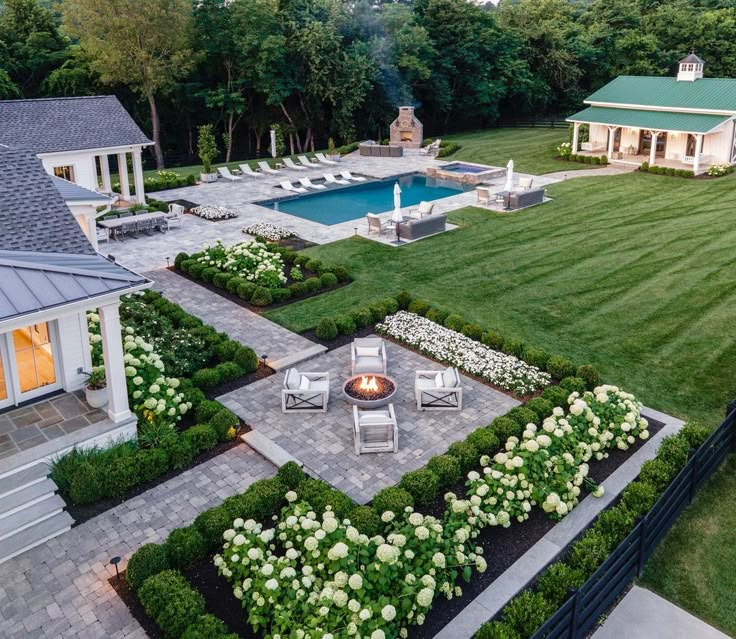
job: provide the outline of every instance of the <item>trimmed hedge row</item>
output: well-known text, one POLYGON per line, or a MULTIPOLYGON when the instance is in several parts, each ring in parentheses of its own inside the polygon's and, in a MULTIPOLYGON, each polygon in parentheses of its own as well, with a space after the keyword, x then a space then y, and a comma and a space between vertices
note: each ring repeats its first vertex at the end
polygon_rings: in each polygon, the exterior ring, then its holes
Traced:
POLYGON ((255 238, 267 244, 269 250, 280 254, 287 270, 291 267, 292 275, 295 269, 299 272, 303 269, 315 274, 305 280, 294 281, 286 287, 271 289, 257 285, 234 274, 221 271, 214 267, 208 267, 197 261, 198 254, 189 255, 183 252, 178 253, 173 263, 175 268, 195 279, 212 284, 258 307, 264 307, 291 299, 295 299, 319 292, 323 292, 337 287, 341 283, 348 282, 352 279, 344 266, 328 266, 319 260, 274 243, 267 242, 264 238, 255 238))
POLYGON ((638 479, 630 484, 622 491, 618 503, 600 514, 594 523, 577 542, 572 545, 565 560, 555 562, 540 575, 532 589, 525 590, 508 603, 495 620, 485 624, 476 634, 477 639, 520 639, 531 636, 566 601, 571 588, 579 588, 633 530, 639 516, 646 514, 654 505, 658 498, 687 462, 689 450, 699 447, 709 437, 710 429, 697 423, 689 423, 677 434, 664 438, 659 447, 655 458, 643 464, 638 479))
POLYGON ((562 160, 587 164, 597 165, 601 165, 606 166, 609 162, 607 155, 593 156, 572 154, 566 156, 564 155, 560 156, 562 160))
POLYGON ((691 170, 681 169, 677 169, 670 167, 666 167, 655 165, 651 165, 647 162, 643 162, 638 169, 641 171, 655 174, 689 178, 694 177, 694 172, 691 170))

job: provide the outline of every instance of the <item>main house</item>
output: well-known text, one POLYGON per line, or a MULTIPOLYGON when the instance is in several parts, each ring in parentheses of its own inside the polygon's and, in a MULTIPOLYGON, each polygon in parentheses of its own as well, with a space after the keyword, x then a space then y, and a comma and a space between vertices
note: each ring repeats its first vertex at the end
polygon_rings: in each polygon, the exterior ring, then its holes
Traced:
MULTIPOLYGON (((47 475, 45 461, 75 446, 87 446, 136 435, 136 418, 129 408, 123 354, 119 312, 120 296, 151 286, 151 281, 98 254, 79 226, 60 191, 70 188, 68 182, 59 186, 57 178, 48 175, 36 153, 0 145, 0 562, 68 528, 71 520, 47 475), (97 410, 87 404, 82 390, 92 365, 86 313, 94 308, 99 313, 107 389, 107 405, 97 410)), ((88 197, 85 191, 75 193, 80 197, 88 197)))
POLYGON ((679 62, 679 70, 676 77, 620 76, 591 95, 584 101, 589 107, 567 119, 574 124, 573 154, 607 155, 610 161, 640 164, 645 161, 652 165, 692 169, 696 174, 703 172, 710 165, 736 163, 736 139, 734 133, 736 113, 736 79, 703 78, 704 61, 692 53, 679 62), (583 124, 589 125, 589 140, 579 145, 580 128, 583 124))
POLYGON ((56 178, 55 182, 84 232, 96 249, 97 243, 94 220, 98 207, 109 205, 112 200, 112 184, 109 158, 113 155, 120 182, 120 197, 125 201, 131 200, 131 185, 128 165, 130 157, 136 201, 144 204, 145 196, 141 150, 152 143, 139 128, 115 96, 90 96, 84 97, 32 99, 0 101, 0 147, 31 151, 40 159, 46 172, 56 178))

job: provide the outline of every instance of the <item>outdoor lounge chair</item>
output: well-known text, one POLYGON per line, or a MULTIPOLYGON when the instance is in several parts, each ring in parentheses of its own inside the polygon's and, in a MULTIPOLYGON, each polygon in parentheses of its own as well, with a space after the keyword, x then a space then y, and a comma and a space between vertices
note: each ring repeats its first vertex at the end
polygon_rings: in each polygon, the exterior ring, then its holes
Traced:
POLYGON ((307 189, 293 185, 290 181, 283 181, 279 184, 284 190, 299 193, 306 193, 307 189))
POLYGON ((324 155, 323 153, 315 153, 315 156, 320 163, 325 164, 332 165, 336 165, 339 163, 338 162, 331 160, 327 159, 324 155))
POLYGON ((390 221, 382 222, 381 217, 379 215, 372 213, 367 213, 366 217, 368 225, 368 232, 369 236, 373 232, 377 233, 380 237, 384 230, 391 230, 395 225, 390 221))
POLYGON ((443 371, 416 371, 415 382, 415 394, 417 405, 417 410, 462 410, 462 392, 461 379, 457 368, 449 367, 443 371))
POLYGON ((518 191, 524 191, 532 189, 533 178, 519 178, 518 184, 515 190, 518 191))
POLYGON ((294 162, 291 158, 285 158, 284 157, 283 162, 286 167, 287 168, 301 171, 306 170, 307 170, 306 167, 297 165, 294 162))
POLYGON ((353 176, 348 170, 344 170, 340 174, 343 178, 348 180, 351 181, 355 181, 359 182, 366 181, 366 178, 358 176, 353 176))
POLYGON ((356 456, 363 453, 398 452, 398 427, 393 404, 389 404, 386 408, 374 410, 361 409, 353 405, 353 415, 354 443, 356 456))
POLYGON ((259 173, 253 170, 249 164, 245 163, 246 164, 240 164, 239 167, 241 171, 244 176, 252 177, 256 178, 264 176, 263 173, 259 173))
POLYGON ((333 173, 324 173, 324 178, 327 183, 332 183, 336 184, 347 185, 350 183, 348 180, 336 178, 333 173))
POLYGON ((356 338, 351 345, 351 365, 352 375, 367 373, 379 373, 386 374, 387 370, 387 358, 384 340, 381 338, 356 338))
POLYGON ((486 187, 477 187, 476 190, 477 199, 477 203, 480 204, 490 205, 492 196, 491 197, 490 189, 486 187))
POLYGON ((263 173, 274 174, 280 174, 281 172, 280 170, 272 169, 268 164, 266 161, 260 161, 259 160, 258 165, 263 173))
POLYGON ((323 190, 327 188, 325 185, 312 183, 309 178, 300 178, 299 181, 304 187, 320 190, 323 190))
POLYGON ((300 373, 296 368, 292 368, 287 371, 283 381, 282 396, 282 413, 306 413, 327 412, 330 388, 329 383, 329 372, 300 373))
POLYGON ((441 145, 441 139, 437 139, 426 147, 420 148, 419 153, 420 155, 424 155, 435 156, 439 152, 441 145))
POLYGON ((179 204, 171 203, 168 208, 169 208, 166 218, 167 229, 171 229, 172 225, 177 225, 181 228, 183 224, 184 206, 179 204))
POLYGON ((431 215, 433 211, 435 204, 434 202, 421 201, 418 207, 411 208, 409 212, 410 216, 415 218, 420 219, 427 215, 431 215))
POLYGON ((298 155, 297 158, 302 165, 311 168, 312 168, 319 162, 313 162, 308 159, 306 155, 298 155))
POLYGON ((242 180, 242 176, 236 176, 231 173, 228 167, 218 167, 217 170, 221 177, 232 182, 233 181, 238 181, 242 180))

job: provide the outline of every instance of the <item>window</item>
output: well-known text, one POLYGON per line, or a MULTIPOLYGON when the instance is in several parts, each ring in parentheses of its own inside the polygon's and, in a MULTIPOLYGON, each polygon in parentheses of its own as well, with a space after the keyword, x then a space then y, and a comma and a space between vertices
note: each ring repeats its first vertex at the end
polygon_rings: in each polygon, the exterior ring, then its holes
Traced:
POLYGON ((59 177, 71 182, 74 182, 74 167, 71 165, 64 165, 62 166, 54 166, 53 171, 55 176, 59 177))

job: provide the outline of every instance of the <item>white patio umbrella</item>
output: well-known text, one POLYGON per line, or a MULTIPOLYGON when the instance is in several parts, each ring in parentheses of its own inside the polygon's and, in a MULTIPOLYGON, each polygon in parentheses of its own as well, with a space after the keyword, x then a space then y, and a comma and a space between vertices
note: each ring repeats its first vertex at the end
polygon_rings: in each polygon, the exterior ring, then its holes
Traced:
POLYGON ((396 244, 401 244, 400 235, 400 223, 402 222, 401 205, 401 189, 398 182, 396 182, 393 190, 394 198, 394 208, 391 219, 396 225, 396 244))
POLYGON ((273 128, 270 131, 270 151, 273 158, 276 158, 277 154, 276 132, 273 128))
POLYGON ((507 165, 507 177, 506 182, 504 188, 505 191, 510 192, 513 190, 514 164, 513 159, 510 159, 507 165))

